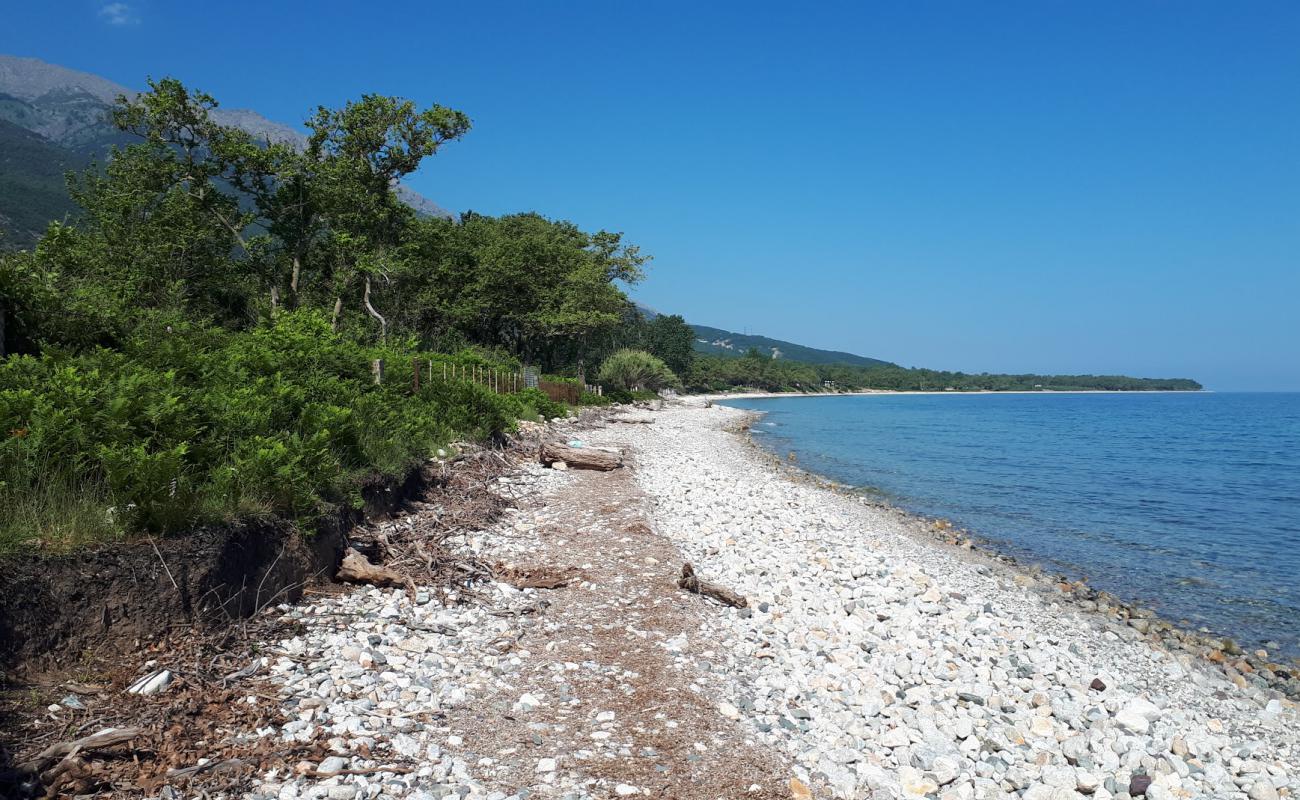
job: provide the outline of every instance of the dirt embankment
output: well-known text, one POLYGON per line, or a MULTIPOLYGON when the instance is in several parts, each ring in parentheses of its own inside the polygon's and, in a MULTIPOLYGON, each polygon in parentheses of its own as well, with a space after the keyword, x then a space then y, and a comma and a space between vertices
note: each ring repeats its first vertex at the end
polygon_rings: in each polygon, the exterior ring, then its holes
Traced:
POLYGON ((303 536, 282 520, 254 520, 204 528, 185 534, 92 548, 65 555, 27 554, 0 560, 0 671, 35 672, 128 651, 187 627, 219 624, 248 616, 271 603, 297 601, 304 587, 321 576, 332 576, 345 547, 346 533, 365 518, 397 513, 408 500, 425 492, 431 479, 427 471, 413 471, 405 481, 372 481, 363 488, 365 511, 341 510, 321 520, 311 536, 303 536))

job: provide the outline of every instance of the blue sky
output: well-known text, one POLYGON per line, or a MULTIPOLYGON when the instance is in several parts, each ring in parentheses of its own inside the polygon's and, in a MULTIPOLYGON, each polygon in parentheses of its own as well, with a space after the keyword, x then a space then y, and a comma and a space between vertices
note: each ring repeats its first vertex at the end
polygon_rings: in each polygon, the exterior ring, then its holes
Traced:
POLYGON ((459 107, 474 119, 474 131, 429 162, 411 184, 447 208, 488 213, 535 210, 591 228, 618 229, 656 258, 637 299, 688 320, 918 365, 973 371, 1106 372, 1200 378, 1213 389, 1300 389, 1300 4, 1293 2, 931 2, 772 4, 758 2, 260 3, 73 2, 11 6, 0 34, 0 52, 37 57, 141 87, 146 76, 175 75, 233 107, 251 107, 274 119, 298 123, 316 104, 335 105, 369 91, 459 107))

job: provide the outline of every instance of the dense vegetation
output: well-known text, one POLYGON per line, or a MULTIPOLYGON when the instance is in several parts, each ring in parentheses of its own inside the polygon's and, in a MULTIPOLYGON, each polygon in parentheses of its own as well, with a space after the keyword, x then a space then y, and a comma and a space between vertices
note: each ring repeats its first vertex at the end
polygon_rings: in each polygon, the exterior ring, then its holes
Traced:
POLYGON ((69 182, 79 215, 50 225, 33 251, 0 255, 0 309, 5 357, 0 372, 0 549, 26 541, 57 549, 90 540, 185 529, 197 523, 251 514, 274 514, 307 522, 330 508, 357 503, 363 483, 404 473, 459 437, 482 438, 512 427, 517 418, 564 412, 535 389, 501 395, 470 381, 443 380, 440 367, 413 389, 412 359, 513 371, 523 363, 575 375, 629 340, 634 310, 617 284, 638 281, 645 259, 613 233, 592 233, 532 213, 493 218, 468 212, 460 221, 417 217, 392 191, 398 180, 471 127, 463 113, 438 106, 422 110, 394 97, 366 96, 337 110, 320 109, 306 124, 311 133, 305 148, 265 141, 213 121, 214 100, 165 79, 135 99, 118 101, 112 120, 136 141, 69 182), (388 376, 378 385, 371 377, 372 359, 385 359, 388 376))
POLYGON ((732 358, 698 355, 682 376, 683 385, 690 391, 715 392, 747 387, 770 391, 851 391, 868 389, 898 391, 1030 391, 1109 390, 1124 391, 1147 390, 1200 390, 1202 385, 1190 379, 1155 379, 1120 376, 975 374, 902 367, 891 365, 867 367, 838 364, 808 364, 772 358, 752 349, 742 357, 732 358))
MULTIPOLYGON (((1122 390, 1200 390, 1200 383, 1186 379, 1152 379, 1121 376, 972 374, 903 367, 872 359, 860 359, 865 363, 805 363, 752 348, 736 357, 691 353, 700 327, 688 325, 680 316, 660 316, 645 323, 629 326, 631 338, 649 352, 663 359, 678 379, 675 384, 691 392, 720 392, 743 388, 783 392, 879 390, 905 391, 1122 390)), ((826 355, 830 351, 814 351, 826 355)))

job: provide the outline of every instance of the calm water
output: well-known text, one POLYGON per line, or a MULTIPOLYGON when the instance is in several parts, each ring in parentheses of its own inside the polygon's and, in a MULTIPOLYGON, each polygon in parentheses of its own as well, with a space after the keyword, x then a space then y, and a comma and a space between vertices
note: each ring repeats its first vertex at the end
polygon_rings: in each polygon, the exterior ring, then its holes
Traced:
POLYGON ((1088 578, 1093 585, 1156 609, 1167 618, 1206 627, 1250 643, 1277 642, 1283 653, 1300 656, 1300 394, 1206 394, 1074 394, 887 396, 737 400, 727 404, 766 412, 754 438, 782 455, 793 449, 802 467, 848 484, 877 488, 904 508, 952 519, 993 546, 1056 571, 1088 578))

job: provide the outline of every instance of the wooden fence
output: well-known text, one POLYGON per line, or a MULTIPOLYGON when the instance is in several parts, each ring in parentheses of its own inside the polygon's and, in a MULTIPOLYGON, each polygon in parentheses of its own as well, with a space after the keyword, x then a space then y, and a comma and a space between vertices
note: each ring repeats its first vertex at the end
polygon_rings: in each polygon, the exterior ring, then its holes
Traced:
MULTIPOLYGON (((530 382, 525 371, 507 371, 476 365, 457 364, 416 358, 411 361, 411 387, 413 392, 419 392, 422 378, 429 381, 439 378, 444 381, 463 381, 475 383, 486 387, 497 393, 515 393, 527 387, 530 382)), ((577 405, 584 390, 603 397, 603 387, 596 385, 585 385, 581 388, 576 384, 554 381, 536 380, 536 385, 550 400, 577 405)), ((383 384, 385 377, 385 363, 383 359, 376 359, 371 362, 372 377, 375 384, 383 384)))

